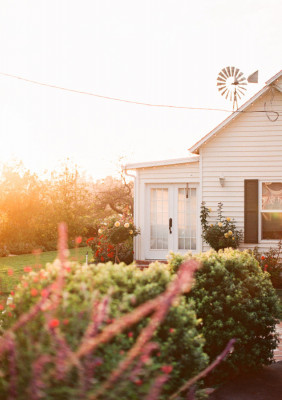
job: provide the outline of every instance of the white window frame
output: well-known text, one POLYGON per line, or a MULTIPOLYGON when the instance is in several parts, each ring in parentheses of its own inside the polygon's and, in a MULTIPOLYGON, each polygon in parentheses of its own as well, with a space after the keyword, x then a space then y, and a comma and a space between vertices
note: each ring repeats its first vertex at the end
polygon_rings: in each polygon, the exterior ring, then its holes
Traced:
POLYGON ((268 242, 278 243, 279 241, 279 239, 262 239, 262 213, 265 212, 272 212, 270 213, 277 212, 282 213, 282 210, 262 210, 262 187, 263 183, 282 183, 282 179, 262 179, 264 180, 259 180, 259 208, 258 206, 259 214, 259 219, 258 217, 259 223, 259 243, 270 243, 268 242))

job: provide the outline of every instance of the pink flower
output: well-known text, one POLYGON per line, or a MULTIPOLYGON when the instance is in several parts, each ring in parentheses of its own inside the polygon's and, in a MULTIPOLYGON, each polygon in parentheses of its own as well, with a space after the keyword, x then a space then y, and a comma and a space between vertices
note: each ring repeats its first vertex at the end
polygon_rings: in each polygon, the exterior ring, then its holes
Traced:
POLYGON ((24 268, 24 272, 31 272, 32 270, 33 269, 29 266, 25 266, 24 268))
POLYGON ((128 332, 128 337, 131 338, 133 337, 133 332, 131 331, 132 332, 128 332))
POLYGON ((173 366, 169 365, 165 365, 161 367, 162 372, 164 372, 166 374, 172 373, 170 372, 173 370, 173 366))
POLYGON ((47 297, 48 295, 48 290, 46 289, 42 289, 41 292, 41 296, 43 297, 47 297))
POLYGON ((8 269, 7 273, 8 273, 9 276, 12 276, 14 272, 13 269, 8 269))
POLYGON ((134 381, 135 385, 139 386, 143 384, 143 381, 140 379, 134 381))

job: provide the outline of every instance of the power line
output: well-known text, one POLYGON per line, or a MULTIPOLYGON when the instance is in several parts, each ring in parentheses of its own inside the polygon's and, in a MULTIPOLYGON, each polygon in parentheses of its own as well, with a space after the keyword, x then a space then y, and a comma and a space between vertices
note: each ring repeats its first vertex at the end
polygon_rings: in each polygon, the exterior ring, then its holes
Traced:
MULTIPOLYGON (((151 107, 169 108, 178 109, 194 110, 213 111, 218 111, 232 113, 232 111, 224 109, 198 107, 180 106, 164 104, 155 104, 136 101, 101 95, 90 92, 67 88, 55 85, 33 80, 29 79, 16 75, 0 72, 0 75, 7 77, 13 78, 27 82, 33 84, 52 88, 69 92, 74 93, 86 95, 101 98, 107 100, 117 101, 127 103, 151 107)), ((265 113, 265 110, 249 111, 238 111, 237 109, 236 113, 261 113, 259 112, 265 113)))

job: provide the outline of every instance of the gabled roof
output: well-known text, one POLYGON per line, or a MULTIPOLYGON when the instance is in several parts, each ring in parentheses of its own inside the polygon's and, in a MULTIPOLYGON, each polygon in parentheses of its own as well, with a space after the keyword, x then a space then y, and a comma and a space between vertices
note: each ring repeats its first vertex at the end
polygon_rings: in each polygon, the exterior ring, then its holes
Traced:
POLYGON ((132 170, 142 168, 147 168, 160 166, 173 165, 188 163, 194 162, 198 162, 199 160, 199 156, 197 155, 190 155, 190 156, 183 158, 165 160, 157 161, 142 162, 140 163, 126 164, 123 168, 127 170, 132 170))
POLYGON ((282 70, 279 71, 281 72, 279 72, 266 82, 266 86, 264 87, 257 93, 245 103, 236 111, 234 112, 215 128, 206 135, 190 148, 189 151, 192 153, 197 154, 199 150, 199 148, 209 140, 228 124, 242 112, 245 110, 255 101, 269 90, 270 85, 280 78, 282 75, 282 70))

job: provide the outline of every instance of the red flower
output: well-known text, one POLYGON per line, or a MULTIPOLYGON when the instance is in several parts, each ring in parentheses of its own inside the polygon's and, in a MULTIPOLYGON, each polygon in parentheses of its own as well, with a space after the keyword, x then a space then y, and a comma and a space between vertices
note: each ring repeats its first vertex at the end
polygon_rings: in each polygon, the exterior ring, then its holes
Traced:
POLYGON ((101 256, 101 261, 104 262, 104 260, 105 260, 103 256, 101 256))
POLYGON ((135 385, 139 386, 143 384, 143 381, 140 379, 134 381, 135 385))
POLYGON ((64 325, 68 325, 69 323, 69 319, 64 319, 63 322, 64 325))
POLYGON ((261 259, 262 260, 266 259, 265 258, 262 254, 261 259))
POLYGON ((15 304, 11 304, 8 306, 12 309, 14 309, 16 307, 15 304))
POLYGON ((155 355, 158 357, 162 356, 161 355, 161 353, 159 352, 155 355))
POLYGON ((33 269, 29 266, 25 266, 24 268, 24 272, 31 272, 32 270, 33 269))
POLYGON ((164 372, 166 374, 170 374, 173 369, 174 368, 170 365, 165 365, 161 367, 162 372, 164 372))
POLYGON ((11 314, 13 313, 9 312, 6 314, 10 317, 13 315, 11 314))
POLYGON ((7 273, 8 273, 9 276, 12 276, 13 274, 13 269, 8 269, 7 273))
POLYGON ((170 333, 174 333, 175 329, 174 328, 170 328, 169 331, 170 333))
POLYGON ((91 237, 86 240, 86 244, 89 245, 90 242, 94 241, 94 237, 91 237))
POLYGON ((11 291, 10 293, 13 297, 15 293, 14 292, 14 291, 11 291))
POLYGON ((36 288, 32 288, 30 291, 31 296, 33 296, 33 297, 38 295, 38 290, 36 288))
POLYGON ((42 289, 41 292, 41 296, 43 297, 47 297, 48 295, 48 290, 46 289, 42 289))
POLYGON ((97 250, 95 254, 95 255, 97 258, 99 254, 99 250, 97 250))
POLYGON ((264 267, 264 271, 267 271, 268 266, 267 263, 264 267))
POLYGON ((38 282, 39 279, 36 275, 33 279, 33 282, 36 282, 34 283, 38 282))
POLYGON ((131 331, 132 332, 128 332, 128 337, 131 338, 133 337, 133 332, 131 331))
POLYGON ((57 319, 52 319, 49 323, 49 327, 52 328, 58 327, 60 325, 60 321, 57 319))
POLYGON ((75 238, 75 242, 76 244, 80 244, 82 242, 82 238, 83 237, 79 236, 75 238))
POLYGON ((0 305, 0 310, 3 310, 4 308, 4 307, 1 303, 0 305))
POLYGON ((114 257, 114 253, 112 252, 107 254, 108 258, 113 258, 114 257))

